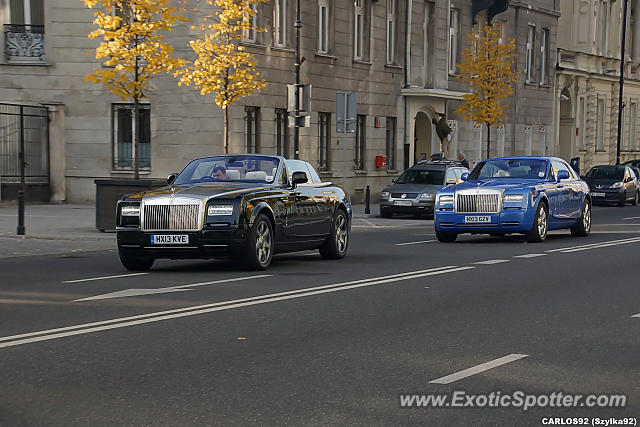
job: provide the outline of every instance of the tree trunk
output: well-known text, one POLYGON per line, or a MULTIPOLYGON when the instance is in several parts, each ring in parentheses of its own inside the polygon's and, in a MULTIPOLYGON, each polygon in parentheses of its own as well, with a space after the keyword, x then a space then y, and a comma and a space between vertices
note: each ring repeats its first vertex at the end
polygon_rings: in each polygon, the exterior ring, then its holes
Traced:
POLYGON ((223 142, 223 150, 224 154, 228 154, 229 131, 229 126, 228 107, 224 109, 224 121, 223 142))
POLYGON ((490 126, 487 122, 486 127, 487 125, 487 158, 489 158, 491 157, 490 152, 490 126))

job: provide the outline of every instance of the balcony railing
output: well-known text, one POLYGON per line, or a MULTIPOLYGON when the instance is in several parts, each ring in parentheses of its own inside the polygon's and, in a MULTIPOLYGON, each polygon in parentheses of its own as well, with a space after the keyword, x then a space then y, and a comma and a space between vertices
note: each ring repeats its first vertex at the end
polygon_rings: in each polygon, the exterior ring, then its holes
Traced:
POLYGON ((4 28, 5 38, 5 51, 8 62, 13 62, 36 63, 45 61, 44 34, 44 25, 25 25, 5 24, 4 28))

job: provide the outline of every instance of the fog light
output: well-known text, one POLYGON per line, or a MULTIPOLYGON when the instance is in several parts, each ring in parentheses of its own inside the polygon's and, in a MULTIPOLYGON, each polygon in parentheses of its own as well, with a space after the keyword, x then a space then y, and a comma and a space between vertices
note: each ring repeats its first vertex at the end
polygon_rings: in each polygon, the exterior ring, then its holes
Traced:
POLYGON ((213 205, 208 207, 208 216, 213 216, 232 215, 233 213, 233 206, 231 205, 213 205))

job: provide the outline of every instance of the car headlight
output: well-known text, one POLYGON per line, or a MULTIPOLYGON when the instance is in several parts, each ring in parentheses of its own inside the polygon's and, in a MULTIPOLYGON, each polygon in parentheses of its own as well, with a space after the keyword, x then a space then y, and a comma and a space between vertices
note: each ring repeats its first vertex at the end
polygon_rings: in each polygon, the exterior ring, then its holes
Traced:
POLYGON ((621 188, 623 186, 623 182, 616 182, 609 187, 611 188, 621 188))
POLYGON ((208 216, 217 216, 232 215, 233 213, 233 205, 212 205, 208 207, 208 216))
POLYGON ((523 199, 523 195, 519 194, 510 194, 504 196, 504 202, 512 202, 521 203, 523 199))
POLYGON ((424 193, 420 194, 420 199, 433 200, 435 195, 432 193, 424 193))
POLYGON ((124 216, 139 216, 140 214, 140 206, 138 205, 123 205, 121 208, 121 215, 124 216))
POLYGON ((438 196, 438 203, 441 204, 446 204, 453 203, 454 199, 453 195, 442 195, 438 196))
POLYGON ((388 199, 390 194, 388 191, 382 191, 380 195, 381 199, 388 199))

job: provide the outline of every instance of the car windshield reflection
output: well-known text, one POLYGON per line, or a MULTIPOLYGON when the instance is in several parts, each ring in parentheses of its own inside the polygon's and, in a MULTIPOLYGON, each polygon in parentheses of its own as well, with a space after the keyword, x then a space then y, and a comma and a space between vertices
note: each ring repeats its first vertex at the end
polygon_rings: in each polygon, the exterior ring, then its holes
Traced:
POLYGON ((425 170, 413 169, 405 171, 396 181, 395 184, 413 184, 436 185, 442 185, 444 178, 444 170, 425 170))
POLYGON ((222 182, 229 181, 240 182, 244 181, 248 182, 269 183, 274 182, 280 160, 276 157, 247 155, 236 155, 232 156, 220 156, 198 159, 191 162, 187 166, 176 179, 174 185, 213 182, 222 182))
POLYGON ((498 178, 535 179, 544 179, 547 174, 547 161, 538 159, 494 159, 479 163, 470 174, 469 180, 477 179, 498 178))

